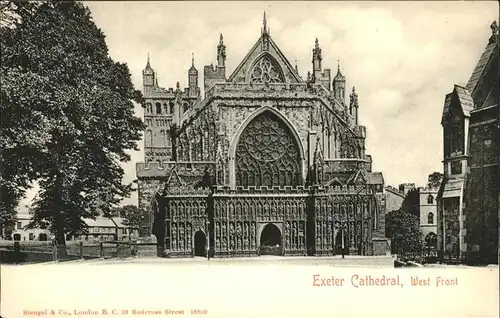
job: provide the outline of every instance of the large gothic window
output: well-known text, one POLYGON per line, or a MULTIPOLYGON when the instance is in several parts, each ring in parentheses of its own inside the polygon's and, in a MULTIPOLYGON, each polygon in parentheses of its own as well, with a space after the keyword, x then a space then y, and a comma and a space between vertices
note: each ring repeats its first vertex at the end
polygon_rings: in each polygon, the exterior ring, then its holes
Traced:
POLYGON ((280 83, 284 82, 281 74, 280 69, 269 57, 265 56, 259 60, 256 64, 251 72, 251 76, 250 81, 253 83, 280 83))
POLYGON ((299 148, 289 128, 275 115, 270 112, 264 112, 256 117, 246 128, 241 135, 236 148, 236 184, 243 187, 254 186, 258 187, 263 186, 297 186, 300 181, 300 165, 299 148))

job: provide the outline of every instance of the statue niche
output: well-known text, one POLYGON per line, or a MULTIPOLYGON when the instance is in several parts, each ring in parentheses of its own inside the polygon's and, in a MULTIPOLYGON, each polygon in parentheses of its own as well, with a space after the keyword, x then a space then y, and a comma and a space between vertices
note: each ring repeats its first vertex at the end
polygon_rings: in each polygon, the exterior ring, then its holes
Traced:
POLYGON ((241 135, 236 148, 235 168, 236 178, 236 185, 244 187, 253 186, 259 187, 264 186, 270 187, 277 186, 297 186, 300 181, 300 151, 297 143, 290 130, 283 121, 270 111, 265 111, 257 116, 250 122, 241 135))

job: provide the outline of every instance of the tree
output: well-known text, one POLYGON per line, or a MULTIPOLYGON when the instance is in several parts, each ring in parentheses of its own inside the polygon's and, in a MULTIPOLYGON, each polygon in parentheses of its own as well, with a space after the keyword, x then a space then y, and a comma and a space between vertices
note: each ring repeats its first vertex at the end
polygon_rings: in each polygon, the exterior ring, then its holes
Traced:
POLYGON ((2 143, 7 146, 1 155, 2 164, 16 168, 13 176, 8 176, 15 187, 23 184, 22 180, 37 180, 41 188, 33 205, 34 216, 30 227, 47 227, 55 234, 61 253, 65 253, 65 234, 75 234, 85 228, 82 218, 95 218, 99 211, 108 211, 131 192, 131 185, 122 184, 123 172, 120 163, 131 160, 126 150, 136 149, 144 126, 140 118, 135 117, 133 100, 141 103, 141 94, 132 86, 130 73, 126 64, 116 63, 109 57, 105 37, 92 21, 89 10, 82 4, 72 1, 52 1, 39 4, 35 9, 27 10, 21 5, 17 7, 18 23, 12 28, 2 28, 1 50, 2 72, 2 143), (3 142, 4 134, 8 137, 3 142))
POLYGON ((442 173, 438 172, 434 172, 428 176, 428 182, 427 186, 431 188, 439 188, 442 182, 444 176, 442 173))
POLYGON ((34 12, 39 4, 35 2, 23 2, 5 1, 0 4, 0 47, 1 51, 0 76, 0 110, 1 114, 0 139, 0 232, 7 237, 13 228, 16 217, 16 211, 20 200, 25 196, 26 190, 30 188, 32 180, 38 178, 41 165, 40 159, 46 151, 44 144, 48 137, 48 119, 27 102, 29 100, 32 105, 39 105, 44 97, 38 94, 38 89, 45 86, 40 77, 29 71, 21 71, 21 66, 13 66, 12 61, 16 59, 15 52, 11 50, 13 39, 8 37, 22 21, 22 17, 28 16, 34 12))
POLYGON ((419 190, 417 189, 412 189, 407 192, 407 193, 403 201, 402 206, 401 208, 407 213, 419 218, 420 214, 420 207, 419 190))
POLYGON ((419 219, 415 216, 401 209, 388 213, 386 220, 386 228, 391 240, 391 247, 392 253, 398 254, 413 253, 419 253, 422 249, 422 234, 419 228, 419 219))
MULTIPOLYGON (((113 208, 110 213, 105 214, 106 217, 119 217, 123 218, 123 225, 127 226, 130 229, 139 229, 143 224, 145 216, 146 211, 143 210, 134 205, 124 205, 126 206, 113 208)), ((129 229, 129 239, 131 232, 129 229)))

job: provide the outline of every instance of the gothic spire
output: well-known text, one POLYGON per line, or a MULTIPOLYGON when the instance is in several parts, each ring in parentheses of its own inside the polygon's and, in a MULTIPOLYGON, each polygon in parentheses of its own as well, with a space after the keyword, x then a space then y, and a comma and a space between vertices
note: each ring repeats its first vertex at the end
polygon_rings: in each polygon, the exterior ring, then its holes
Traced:
POLYGON ((338 60, 337 73, 334 79, 335 80, 343 80, 346 78, 343 75, 340 70, 340 60, 338 60))
POLYGON ((267 23, 266 12, 264 11, 263 19, 263 23, 262 34, 269 34, 269 28, 267 27, 267 23))
POLYGON ((197 71, 194 65, 194 53, 192 53, 192 64, 189 70, 189 73, 197 73, 197 71))
POLYGON ((219 43, 217 47, 217 57, 218 65, 219 67, 223 67, 225 66, 226 52, 226 45, 225 47, 223 40, 223 36, 221 32, 220 34, 219 43))
POLYGON ((152 75, 154 74, 154 70, 152 69, 150 61, 150 56, 148 51, 147 56, 147 63, 145 69, 143 71, 143 75, 152 75))

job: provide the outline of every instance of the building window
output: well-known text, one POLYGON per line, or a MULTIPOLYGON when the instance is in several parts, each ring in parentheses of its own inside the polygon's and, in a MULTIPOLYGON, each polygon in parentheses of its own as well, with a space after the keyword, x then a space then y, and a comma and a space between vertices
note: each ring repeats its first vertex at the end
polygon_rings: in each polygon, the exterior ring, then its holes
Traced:
POLYGON ((156 103, 156 112, 157 114, 161 114, 162 112, 162 110, 161 103, 156 103))
POLYGON ((432 195, 429 195, 427 199, 428 204, 433 204, 434 203, 434 199, 432 195))
POLYGON ((250 122, 241 135, 236 147, 236 162, 235 166, 236 176, 236 185, 245 187, 254 186, 258 187, 265 186, 269 187, 278 186, 297 186, 299 182, 300 172, 300 151, 291 131, 277 116, 270 112, 266 111, 256 117, 250 122))
POLYGON ((251 77, 250 79, 251 83, 262 83, 266 84, 271 83, 280 83, 284 82, 283 78, 281 74, 279 66, 270 59, 270 58, 266 56, 256 63, 256 64, 251 72, 251 77))
POLYGON ((21 239, 21 235, 17 233, 13 235, 14 241, 20 241, 21 239))
POLYGON ((169 112, 171 114, 175 113, 174 112, 174 102, 171 101, 169 104, 170 107, 169 112))
POLYGON ((29 233, 29 239, 30 241, 34 240, 34 234, 33 233, 29 233))
POLYGON ((22 222, 17 222, 17 229, 20 230, 22 229, 22 222))
POLYGON ((427 219, 428 222, 426 223, 430 224, 434 224, 434 216, 432 212, 430 212, 427 217, 428 221, 427 219))

